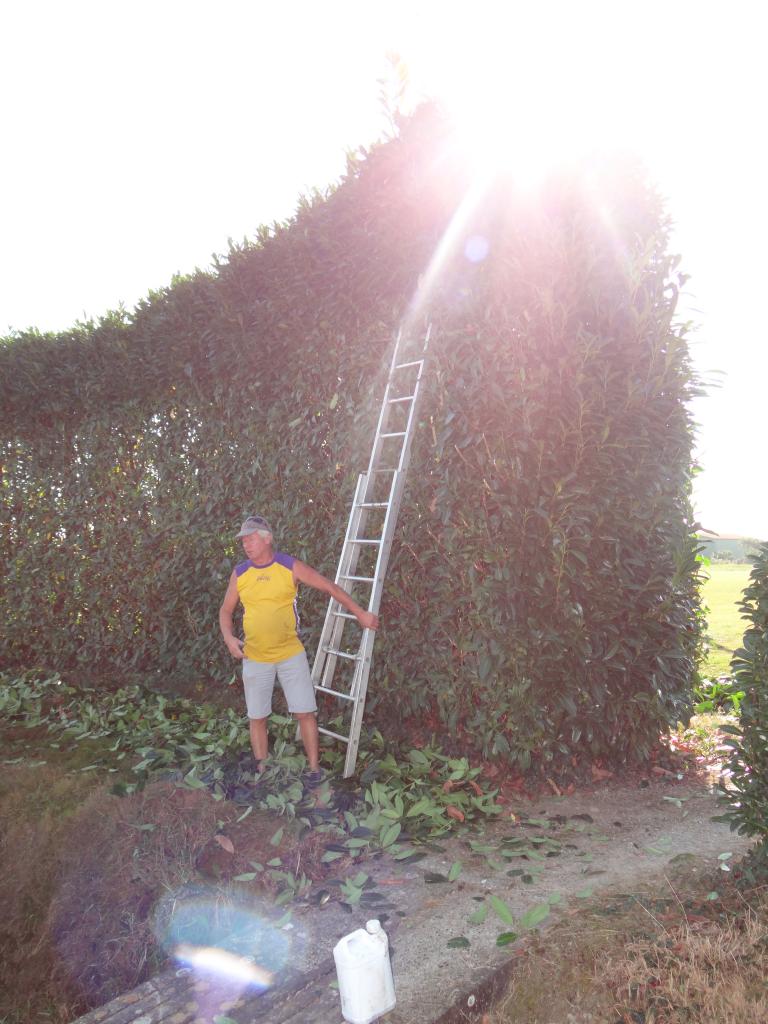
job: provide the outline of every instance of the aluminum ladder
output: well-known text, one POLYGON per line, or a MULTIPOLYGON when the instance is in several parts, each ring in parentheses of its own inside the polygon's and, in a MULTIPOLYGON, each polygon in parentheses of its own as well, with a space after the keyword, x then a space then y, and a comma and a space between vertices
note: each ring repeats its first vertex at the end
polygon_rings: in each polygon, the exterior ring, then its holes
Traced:
MULTIPOLYGON (((374 613, 378 613, 410 456, 425 360, 431 332, 431 324, 412 346, 400 331, 397 335, 367 472, 359 476, 335 580, 336 584, 350 594, 357 588, 368 593, 354 596, 357 603, 374 613), (374 568, 357 572, 361 558, 374 568), (410 347, 415 347, 414 358, 404 354, 410 347)), ((349 650, 350 642, 344 640, 344 631, 350 620, 356 624, 355 616, 345 610, 335 599, 330 598, 312 670, 312 679, 316 691, 339 700, 350 718, 347 736, 319 725, 319 732, 347 744, 343 778, 349 778, 355 770, 376 630, 362 629, 356 649, 349 650)))

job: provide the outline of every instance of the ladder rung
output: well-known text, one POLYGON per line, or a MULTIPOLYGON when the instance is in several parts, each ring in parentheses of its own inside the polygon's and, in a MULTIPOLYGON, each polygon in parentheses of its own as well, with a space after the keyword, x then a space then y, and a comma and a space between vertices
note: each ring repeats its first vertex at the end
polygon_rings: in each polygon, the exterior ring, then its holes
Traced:
POLYGON ((362 503, 358 503, 355 507, 362 508, 388 508, 390 503, 388 502, 364 502, 362 503))
POLYGON ((355 697, 317 684, 314 689, 349 701, 354 701, 355 697))
POLYGON ((415 360, 413 361, 405 362, 395 366, 394 369, 398 369, 410 367, 418 365, 420 366, 423 365, 423 360, 415 360))
POLYGON ((353 544, 362 544, 379 545, 382 543, 381 539, 349 539, 348 543, 353 544))
POLYGON ((400 432, 393 432, 383 433, 379 436, 382 438, 404 437, 406 434, 405 430, 400 432))
POLYGON ((375 577, 370 577, 351 575, 343 575, 338 577, 340 580, 355 581, 367 582, 371 583, 375 582, 375 577))
POLYGON ((349 737, 341 735, 319 725, 318 730, 321 734, 330 736, 343 742, 349 743, 349 737))
POLYGON ((325 646, 321 649, 328 654, 344 658, 350 660, 360 660, 360 654, 353 654, 329 647, 325 646))
POLYGON ((392 473, 397 472, 397 467, 387 467, 373 470, 374 473, 392 473))
POLYGON ((401 402, 410 401, 414 399, 415 395, 410 395, 408 396, 404 396, 388 400, 388 404, 393 404, 401 402))
POLYGON ((345 619, 354 620, 356 619, 356 616, 351 613, 334 611, 330 613, 335 617, 340 617, 345 619))

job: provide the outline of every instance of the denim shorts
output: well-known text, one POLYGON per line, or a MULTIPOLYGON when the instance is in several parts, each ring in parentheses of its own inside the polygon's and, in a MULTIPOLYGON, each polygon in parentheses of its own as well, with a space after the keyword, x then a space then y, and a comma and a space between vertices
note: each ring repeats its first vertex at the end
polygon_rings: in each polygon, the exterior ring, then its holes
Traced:
POLYGON ((317 710, 314 687, 312 681, 306 653, 302 652, 277 663, 263 663, 247 659, 243 659, 243 681, 248 719, 259 719, 268 717, 272 709, 272 699, 276 676, 279 681, 291 713, 302 713, 313 712, 317 710))

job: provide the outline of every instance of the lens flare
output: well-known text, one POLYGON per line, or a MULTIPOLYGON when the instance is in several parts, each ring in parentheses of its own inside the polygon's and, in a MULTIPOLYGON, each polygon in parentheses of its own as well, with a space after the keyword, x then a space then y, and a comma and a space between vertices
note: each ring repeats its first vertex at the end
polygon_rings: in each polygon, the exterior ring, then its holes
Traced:
POLYGON ((231 991, 266 990, 274 984, 290 959, 294 963, 302 958, 307 945, 304 930, 291 926, 279 926, 272 920, 268 909, 257 904, 234 904, 208 893, 203 895, 198 892, 193 897, 180 894, 169 897, 158 906, 155 918, 155 932, 158 942, 185 970, 219 989, 231 991))
POLYGON ((473 263, 478 263, 483 261, 487 256, 490 248, 488 239, 482 235, 472 235, 467 240, 464 247, 464 252, 467 259, 473 263))
POLYGON ((439 242, 413 296, 403 324, 404 333, 410 331, 419 319, 424 310, 428 308, 430 297, 446 265, 464 238, 472 217, 487 191, 493 175, 484 174, 476 176, 454 213, 439 242))
POLYGON ((273 973, 261 967, 250 959, 219 948, 207 947, 197 947, 180 943, 174 951, 174 957, 197 973, 211 975, 233 982, 241 989, 254 987, 264 991, 272 985, 274 978, 273 973))

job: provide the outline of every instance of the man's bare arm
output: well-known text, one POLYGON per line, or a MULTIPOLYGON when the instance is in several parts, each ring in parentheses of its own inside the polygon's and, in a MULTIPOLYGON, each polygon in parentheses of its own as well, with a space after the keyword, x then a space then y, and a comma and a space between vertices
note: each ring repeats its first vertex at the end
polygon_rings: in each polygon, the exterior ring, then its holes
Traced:
POLYGON ((293 567, 294 580, 303 583, 329 595, 339 602, 342 606, 356 617, 361 626, 376 630, 379 626, 379 619, 377 615, 362 608, 354 601, 350 595, 336 584, 296 558, 293 567))
POLYGON ((233 614, 239 600, 236 572, 233 570, 219 613, 219 621, 220 629, 226 645, 231 655, 237 659, 243 659, 243 641, 234 636, 233 627, 233 614))

